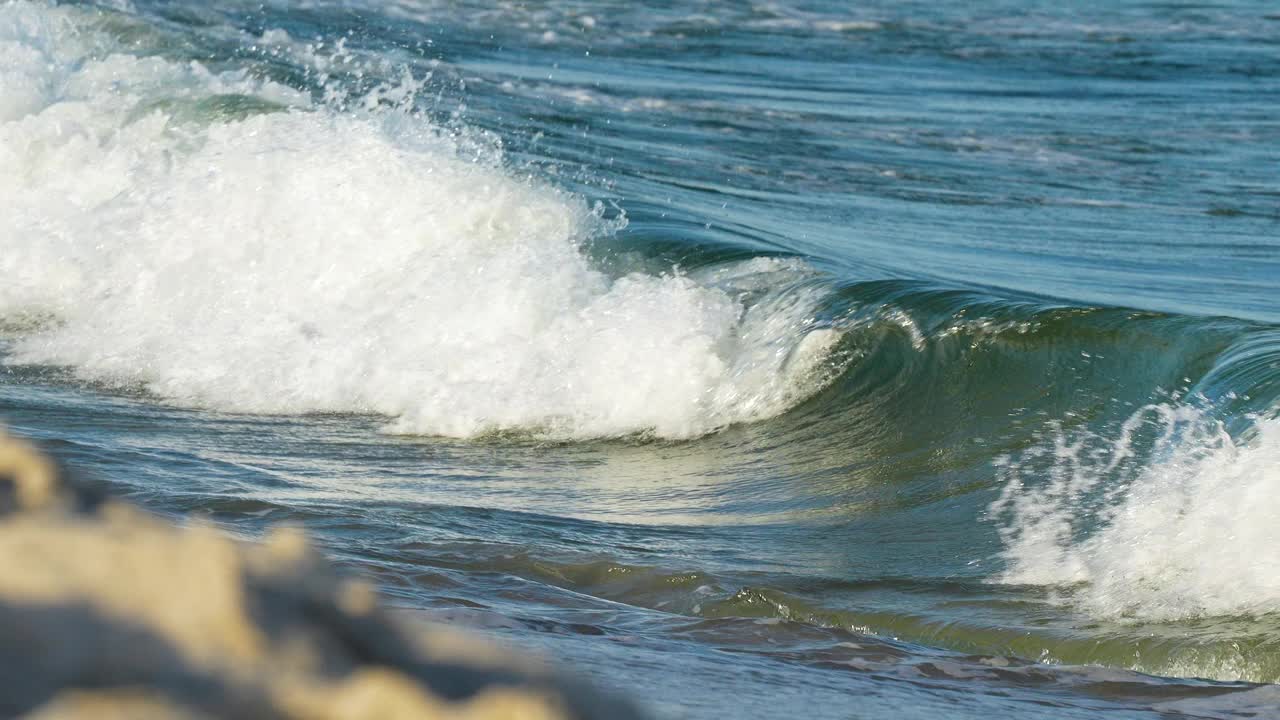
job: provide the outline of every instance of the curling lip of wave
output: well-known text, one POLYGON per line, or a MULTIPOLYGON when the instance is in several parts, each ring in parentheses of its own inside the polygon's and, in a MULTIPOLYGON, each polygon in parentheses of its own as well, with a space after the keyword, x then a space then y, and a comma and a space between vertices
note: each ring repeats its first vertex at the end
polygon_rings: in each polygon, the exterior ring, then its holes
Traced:
POLYGON ((17 339, 9 362, 68 365, 85 379, 136 383, 177 402, 248 412, 366 411, 391 415, 393 431, 464 436, 515 429, 573 438, 649 432, 678 439, 781 413, 827 381, 822 362, 840 333, 816 326, 814 271, 801 261, 759 258, 697 274, 605 276, 580 251, 583 240, 618 228, 583 200, 504 170, 499 152, 461 129, 445 130, 404 112, 344 114, 324 108, 259 114, 235 122, 197 116, 200 99, 233 94, 296 107, 308 104, 299 92, 238 73, 216 74, 200 66, 94 49, 106 41, 87 30, 77 10, 18 3, 0 7, 0 44, 6 57, 0 155, 14 171, 0 178, 0 232, 10 239, 0 269, 10 280, 0 291, 0 314, 33 311, 55 315, 58 323, 17 339))

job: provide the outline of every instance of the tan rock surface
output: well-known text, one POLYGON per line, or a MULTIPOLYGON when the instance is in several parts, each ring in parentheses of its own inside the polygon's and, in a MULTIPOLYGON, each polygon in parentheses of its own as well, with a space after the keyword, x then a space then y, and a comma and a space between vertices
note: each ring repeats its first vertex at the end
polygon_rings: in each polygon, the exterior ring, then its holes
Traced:
POLYGON ((410 629, 380 608, 373 588, 341 576, 294 531, 279 531, 262 544, 237 543, 211 527, 179 528, 120 502, 94 496, 60 477, 55 465, 31 447, 0 433, 0 717, 25 716, 34 720, 196 718, 368 719, 448 718, 469 719, 638 718, 632 706, 549 672, 535 662, 513 660, 494 648, 453 631, 410 629))

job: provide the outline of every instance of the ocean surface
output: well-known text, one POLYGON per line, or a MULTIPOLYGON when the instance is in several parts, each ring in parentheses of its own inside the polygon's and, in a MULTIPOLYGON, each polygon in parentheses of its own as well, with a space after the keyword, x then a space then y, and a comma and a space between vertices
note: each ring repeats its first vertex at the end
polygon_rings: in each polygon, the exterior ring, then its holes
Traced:
POLYGON ((351 572, 373 578, 405 614, 459 625, 557 659, 639 700, 658 718, 1280 717, 1280 322, 1280 7, 1271 2, 830 2, 815 0, 652 2, 373 0, 56 2, 0 1, 0 418, 97 484, 171 518, 208 521, 248 539, 281 522, 303 527, 351 572))

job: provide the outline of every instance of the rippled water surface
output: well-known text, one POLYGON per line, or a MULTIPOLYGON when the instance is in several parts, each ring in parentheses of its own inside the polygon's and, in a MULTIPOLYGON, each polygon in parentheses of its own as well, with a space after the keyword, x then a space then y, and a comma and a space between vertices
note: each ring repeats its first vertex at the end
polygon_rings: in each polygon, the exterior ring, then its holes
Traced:
POLYGON ((358 1, 53 3, 9 0, 0 9, 0 418, 97 482, 166 515, 208 518, 247 538, 280 521, 304 526, 352 571, 373 577, 407 614, 460 624, 567 661, 666 717, 1151 717, 1271 717, 1280 699, 1280 263, 1280 15, 1269 3, 861 3, 663 3, 358 1))

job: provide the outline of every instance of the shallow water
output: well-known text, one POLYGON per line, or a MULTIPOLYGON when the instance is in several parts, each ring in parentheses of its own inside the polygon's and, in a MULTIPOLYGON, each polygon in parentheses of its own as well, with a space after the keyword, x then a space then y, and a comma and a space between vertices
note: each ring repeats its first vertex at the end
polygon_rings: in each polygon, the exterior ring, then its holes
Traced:
POLYGON ((1280 529, 1280 221, 1279 19, 1266 4, 993 3, 978 9, 895 3, 663 4, 358 2, 49 4, 23 1, 0 4, 0 417, 96 481, 167 515, 209 518, 246 537, 280 521, 304 526, 353 571, 373 576, 407 613, 469 625, 518 645, 538 648, 644 700, 661 716, 775 715, 936 717, 1265 716, 1280 704, 1280 529))

